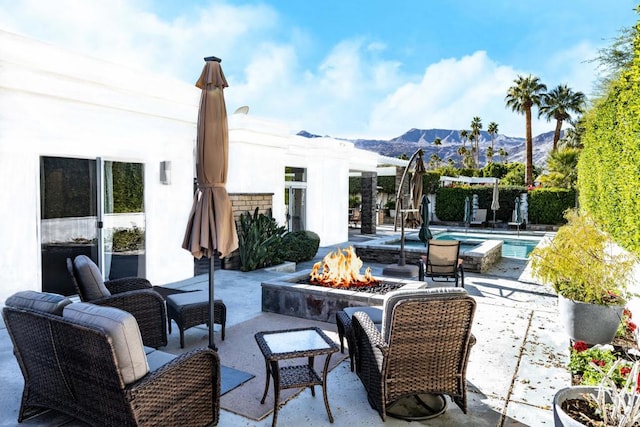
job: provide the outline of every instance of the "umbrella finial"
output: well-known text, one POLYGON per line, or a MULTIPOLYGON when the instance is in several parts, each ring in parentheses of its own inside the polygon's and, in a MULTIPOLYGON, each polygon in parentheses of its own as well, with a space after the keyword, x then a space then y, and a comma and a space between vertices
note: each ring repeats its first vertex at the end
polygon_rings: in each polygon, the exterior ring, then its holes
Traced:
POLYGON ((214 61, 220 63, 221 63, 221 59, 215 56, 210 56, 208 57, 204 57, 204 61, 214 61))

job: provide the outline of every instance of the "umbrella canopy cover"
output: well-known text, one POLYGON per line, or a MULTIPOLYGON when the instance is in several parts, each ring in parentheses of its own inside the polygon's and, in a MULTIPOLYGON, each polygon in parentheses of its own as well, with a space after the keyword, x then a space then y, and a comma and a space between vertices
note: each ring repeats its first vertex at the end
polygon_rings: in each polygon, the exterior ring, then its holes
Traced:
POLYGON ((426 195, 423 194, 421 204, 421 214, 422 222, 419 233, 419 238, 422 242, 426 244, 429 240, 433 238, 431 231, 429 229, 429 205, 430 203, 426 195))
POLYGON ((499 194, 498 181, 496 180, 495 184, 494 182, 492 197, 491 210, 496 211, 500 209, 499 200, 499 194))
POLYGON ((228 85, 219 63, 215 61, 206 61, 200 77, 195 85, 202 90, 197 125, 196 171, 198 188, 195 195, 182 247, 190 251, 195 258, 212 257, 217 251, 223 258, 239 247, 231 202, 225 187, 227 175, 229 142, 227 116, 223 90, 228 85))
POLYGON ((515 222, 519 224, 522 223, 521 203, 520 198, 521 197, 516 197, 515 200, 515 222))
POLYGON ((471 206, 469 196, 465 196, 464 207, 464 223, 469 224, 471 221, 471 206))
MULTIPOLYGON (((423 194, 423 177, 426 173, 426 169, 421 154, 418 154, 415 164, 415 169, 410 181, 410 197, 408 209, 419 209, 423 194)), ((421 223, 420 216, 410 211, 408 215, 408 220, 411 221, 421 223)))

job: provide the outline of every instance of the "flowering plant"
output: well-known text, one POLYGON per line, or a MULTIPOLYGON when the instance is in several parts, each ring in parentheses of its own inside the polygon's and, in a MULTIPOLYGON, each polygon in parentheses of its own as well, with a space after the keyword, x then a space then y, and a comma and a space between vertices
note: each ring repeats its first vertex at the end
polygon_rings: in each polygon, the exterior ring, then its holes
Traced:
POLYGON ((623 316, 622 317, 621 322, 616 333, 616 337, 625 337, 631 335, 635 340, 636 336, 636 332, 637 326, 632 320, 632 315, 631 311, 625 308, 623 312, 623 316))
MULTIPOLYGON (((621 354, 615 351, 614 347, 610 345, 596 345, 590 348, 585 342, 578 341, 572 346, 569 365, 569 369, 572 374, 581 376, 580 385, 597 385, 601 383, 606 372, 609 379, 619 387, 623 386, 627 380, 633 364, 631 361, 619 358, 621 354)), ((632 359, 640 356, 640 352, 635 349, 630 349, 623 355, 632 359)))

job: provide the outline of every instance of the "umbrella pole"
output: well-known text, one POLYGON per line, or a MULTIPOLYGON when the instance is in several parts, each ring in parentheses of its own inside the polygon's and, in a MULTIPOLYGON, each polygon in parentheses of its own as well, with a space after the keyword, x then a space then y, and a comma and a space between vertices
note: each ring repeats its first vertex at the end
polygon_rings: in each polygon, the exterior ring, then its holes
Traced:
POLYGON ((213 254, 210 256, 209 271, 209 335, 209 348, 217 351, 214 341, 214 320, 215 316, 214 311, 214 303, 215 279, 214 275, 215 267, 215 258, 213 254))

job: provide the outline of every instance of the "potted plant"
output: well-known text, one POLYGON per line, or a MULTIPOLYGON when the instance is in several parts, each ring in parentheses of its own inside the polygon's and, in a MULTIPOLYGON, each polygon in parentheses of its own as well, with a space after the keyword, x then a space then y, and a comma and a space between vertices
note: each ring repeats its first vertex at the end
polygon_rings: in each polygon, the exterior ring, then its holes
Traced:
POLYGON ((395 217, 396 211, 396 204, 395 200, 390 199, 386 202, 385 207, 388 210, 389 214, 392 218, 395 217))
POLYGON ((531 253, 532 271, 535 276, 551 284, 558 295, 560 319, 569 337, 574 341, 584 341, 590 344, 605 344, 611 342, 619 325, 626 300, 629 295, 627 290, 635 260, 633 256, 617 249, 608 236, 599 230, 591 218, 574 210, 569 210, 566 215, 568 223, 560 228, 555 237, 546 245, 537 248, 531 253))
MULTIPOLYGON (((632 363, 626 360, 618 359, 605 371, 599 368, 595 362, 589 362, 592 370, 599 371, 602 377, 599 383, 595 386, 577 386, 560 389, 554 397, 553 407, 554 415, 554 423, 555 427, 580 426, 607 426, 630 427, 637 426, 640 422, 640 396, 638 392, 638 378, 640 362, 632 363)), ((600 353, 605 354, 608 349, 597 349, 600 353)))

